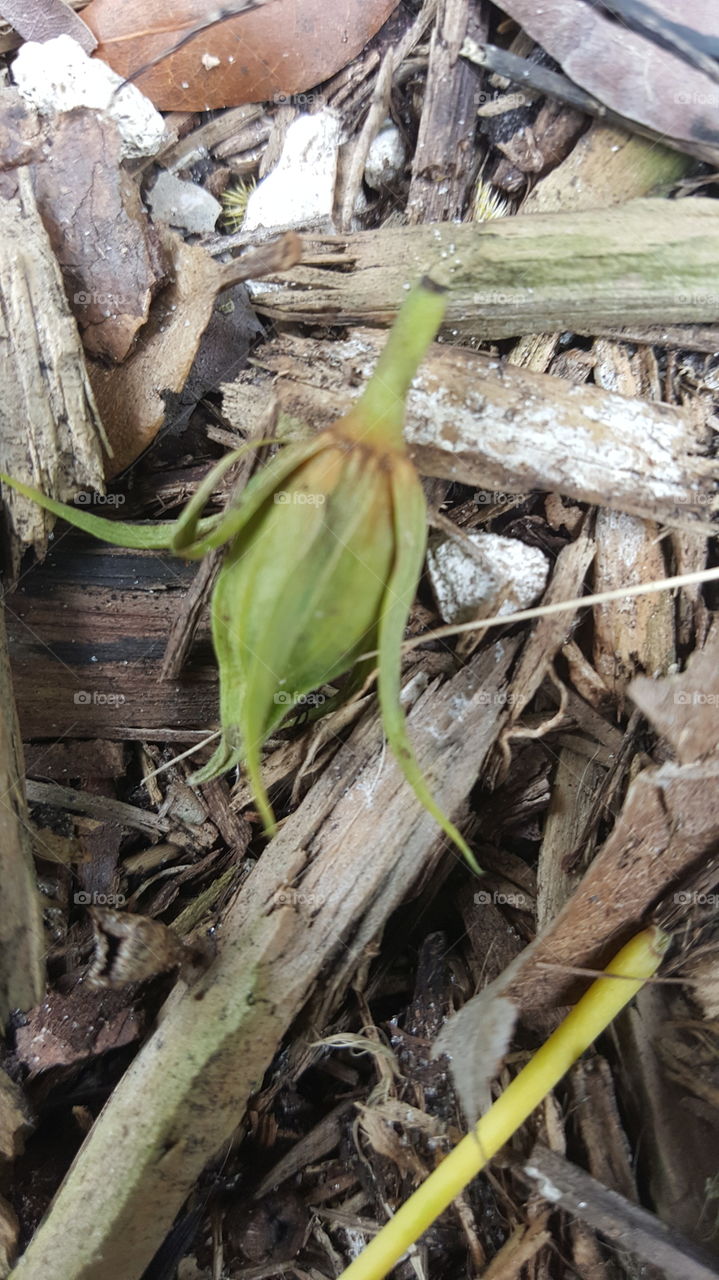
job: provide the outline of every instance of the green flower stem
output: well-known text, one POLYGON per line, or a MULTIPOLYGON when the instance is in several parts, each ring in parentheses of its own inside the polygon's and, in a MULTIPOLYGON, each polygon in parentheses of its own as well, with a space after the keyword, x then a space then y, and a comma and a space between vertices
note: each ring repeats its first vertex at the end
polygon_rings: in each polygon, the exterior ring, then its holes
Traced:
POLYGON ((413 379, 428 347, 435 337, 444 317, 446 306, 446 289, 428 276, 424 276, 416 287, 411 290, 401 308, 371 377, 361 397, 343 424, 343 432, 368 442, 387 445, 400 450, 404 449, 403 435, 406 397, 413 379))

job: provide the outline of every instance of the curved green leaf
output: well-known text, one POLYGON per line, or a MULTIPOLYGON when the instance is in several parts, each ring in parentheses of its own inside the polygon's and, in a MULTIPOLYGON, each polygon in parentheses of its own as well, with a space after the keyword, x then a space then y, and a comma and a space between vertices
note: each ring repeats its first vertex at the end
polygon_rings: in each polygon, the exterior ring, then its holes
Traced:
POLYGON ((470 866, 479 875, 481 871, 468 845, 458 830, 434 800, 423 775, 408 736, 405 718, 400 702, 401 684, 401 648, 408 617, 415 596, 424 558, 426 541, 426 505, 419 477, 410 473, 411 464, 407 462, 405 467, 394 467, 392 474, 396 544, 396 558, 383 601, 379 627, 379 652, 378 691, 384 731, 395 758, 418 799, 459 849, 470 866))

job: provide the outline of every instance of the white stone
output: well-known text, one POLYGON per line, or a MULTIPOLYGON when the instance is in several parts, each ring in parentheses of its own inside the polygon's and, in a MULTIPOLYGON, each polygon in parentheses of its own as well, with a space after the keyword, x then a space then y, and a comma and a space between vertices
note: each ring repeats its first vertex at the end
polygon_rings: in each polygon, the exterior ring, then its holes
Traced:
POLYGON ((203 187, 195 183, 183 180, 164 170, 159 175, 147 198, 155 220, 164 222, 171 226, 192 233, 211 232, 222 210, 221 204, 203 187))
POLYGON ((62 113, 80 107, 104 110, 117 123, 123 142, 123 156, 130 157, 153 155, 159 150, 166 136, 165 121, 149 100, 133 85, 128 85, 116 92, 124 81, 99 58, 88 56, 76 41, 65 34, 42 43, 31 41, 22 45, 12 67, 13 78, 24 100, 42 114, 62 113))
POLYGON ((265 230, 273 232, 290 229, 323 229, 331 231, 340 131, 340 118, 332 109, 325 109, 315 114, 299 116, 288 128, 282 153, 276 166, 250 195, 242 228, 244 232, 265 230))
POLYGON ((377 191, 392 185, 399 179, 403 172, 407 155, 405 143, 400 130, 389 118, 382 126, 370 146, 364 173, 366 184, 377 191))
POLYGON ((544 590, 549 572, 549 559, 541 550, 516 539, 488 533, 469 533, 468 538, 482 554, 485 564, 481 564, 452 539, 445 540, 429 550, 427 560, 430 580, 442 618, 448 625, 473 620, 482 605, 489 604, 492 612, 503 615, 532 606, 544 590))

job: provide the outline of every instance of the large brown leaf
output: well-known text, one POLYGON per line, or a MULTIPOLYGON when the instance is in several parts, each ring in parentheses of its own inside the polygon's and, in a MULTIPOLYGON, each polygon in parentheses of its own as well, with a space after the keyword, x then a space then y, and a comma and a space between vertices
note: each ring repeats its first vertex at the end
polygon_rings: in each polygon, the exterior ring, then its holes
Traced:
MULTIPOLYGON (((498 0, 499 7, 512 17, 559 62, 567 75, 614 111, 649 128, 711 162, 719 160, 719 84, 621 22, 610 19, 585 0, 546 0, 538 5, 535 0, 498 0)), ((652 9, 660 17, 689 27, 707 37, 719 37, 719 9, 700 0, 652 0, 652 9)))
POLYGON ((261 6, 208 27, 187 42, 186 36, 217 10, 205 0, 113 0, 92 0, 82 15, 99 42, 96 54, 125 78, 147 67, 136 83, 158 108, 165 110, 220 108, 305 92, 340 70, 361 50, 392 12, 399 0, 298 0, 268 0, 261 6), (182 47, 160 61, 155 61, 182 42, 182 47))

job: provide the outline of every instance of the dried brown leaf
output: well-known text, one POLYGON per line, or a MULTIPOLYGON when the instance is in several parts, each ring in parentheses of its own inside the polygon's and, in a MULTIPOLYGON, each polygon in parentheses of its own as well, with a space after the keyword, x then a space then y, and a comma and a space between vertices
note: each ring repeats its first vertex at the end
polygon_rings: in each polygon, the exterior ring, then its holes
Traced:
POLYGON ((117 126, 106 114, 82 108, 56 116, 45 156, 33 169, 33 181, 41 216, 63 271, 66 293, 81 330, 84 346, 90 353, 121 362, 128 354, 140 327, 146 322, 153 294, 164 280, 165 272, 158 240, 141 202, 138 186, 121 166, 121 139, 117 126))
POLYGON ((157 0, 92 0, 82 15, 99 42, 97 54, 124 78, 149 68, 137 78, 138 87, 162 110, 198 110, 234 106, 304 92, 336 73, 358 54, 395 8, 398 0, 337 0, 329 7, 325 0, 269 0, 261 6, 200 30, 189 42, 185 37, 209 18, 207 0, 174 0, 170 5, 157 0))
POLYGON ((25 0, 2 0, 0 7, 3 19, 11 25, 16 32, 26 40, 43 42, 64 34, 70 36, 79 43, 86 53, 90 54, 96 46, 96 41, 88 27, 76 13, 67 0, 32 0, 32 4, 25 0))
POLYGON ((719 744, 719 628, 714 626, 703 649, 692 654, 684 672, 659 681, 642 676, 633 680, 629 691, 633 700, 660 732, 671 744, 679 760, 686 763, 703 759, 715 753, 719 744))
POLYGON ((132 1043, 139 1038, 143 1030, 144 1020, 129 1004, 125 995, 106 990, 94 991, 80 980, 67 995, 57 992, 49 993, 43 1003, 32 1010, 25 1024, 17 1029, 16 1042, 18 1059, 28 1070, 30 1079, 51 1068, 73 1066, 104 1052, 132 1043))
POLYGON ((163 245, 172 264, 172 282, 155 302, 138 348, 125 364, 109 369, 94 365, 89 372, 98 407, 113 449, 110 475, 116 475, 133 461, 154 440, 166 417, 164 393, 182 391, 196 355, 201 338, 211 317, 217 293, 244 279, 261 275, 266 271, 284 271, 298 260, 300 252, 299 238, 291 233, 223 267, 199 246, 190 246, 168 230, 163 233, 163 245))
MULTIPOLYGON (((518 22, 560 64, 567 75, 618 114, 651 129, 709 161, 719 160, 719 86, 685 61, 605 15, 586 0, 545 0, 541 6, 533 0, 501 0, 501 8, 518 22)), ((699 0, 653 0, 653 8, 677 23, 697 28, 708 36, 719 37, 719 13, 699 0)))

